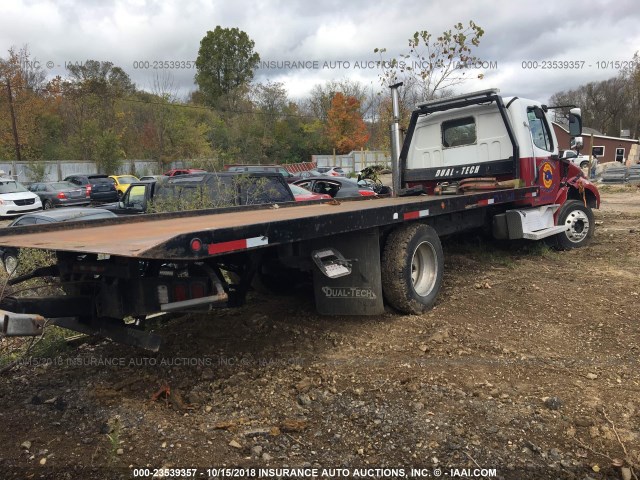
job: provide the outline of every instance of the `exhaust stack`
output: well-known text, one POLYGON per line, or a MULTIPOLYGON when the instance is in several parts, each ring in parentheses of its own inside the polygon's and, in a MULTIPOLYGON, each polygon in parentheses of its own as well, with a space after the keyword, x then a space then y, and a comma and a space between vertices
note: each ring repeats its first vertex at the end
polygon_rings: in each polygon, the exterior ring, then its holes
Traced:
POLYGON ((393 196, 396 197, 401 189, 400 154, 402 146, 402 134, 400 126, 400 112, 398 88, 403 85, 403 81, 390 86, 392 97, 392 109, 393 119, 390 127, 391 141, 391 161, 393 196))

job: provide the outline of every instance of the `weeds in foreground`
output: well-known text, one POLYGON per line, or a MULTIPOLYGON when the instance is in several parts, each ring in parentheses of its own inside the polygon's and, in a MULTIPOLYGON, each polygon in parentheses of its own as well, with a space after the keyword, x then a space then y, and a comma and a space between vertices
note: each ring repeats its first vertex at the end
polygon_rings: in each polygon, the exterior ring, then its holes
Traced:
POLYGON ((120 422, 119 417, 116 416, 110 423, 111 432, 107 436, 110 443, 110 450, 109 452, 111 461, 114 461, 117 455, 118 450, 120 447, 121 442, 120 438, 121 432, 121 426, 120 422))
MULTIPOLYGON (((0 371, 11 368, 12 363, 28 362, 34 358, 41 360, 47 359, 51 361, 69 349, 65 339, 72 335, 71 331, 51 325, 47 325, 43 337, 13 337, 0 339, 0 371)), ((11 286, 7 283, 10 278, 26 274, 37 268, 52 265, 55 261, 55 255, 49 251, 34 249, 20 249, 18 253, 18 264, 13 274, 9 275, 5 273, 3 268, 0 277, 0 283, 2 296, 11 296, 38 295, 52 295, 60 292, 57 279, 51 278, 38 278, 25 281, 15 286, 11 286)))

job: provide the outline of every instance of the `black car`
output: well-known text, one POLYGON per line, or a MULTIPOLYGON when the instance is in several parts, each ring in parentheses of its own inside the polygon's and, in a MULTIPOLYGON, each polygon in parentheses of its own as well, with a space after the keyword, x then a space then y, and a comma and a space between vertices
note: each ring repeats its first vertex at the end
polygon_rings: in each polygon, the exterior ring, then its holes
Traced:
POLYGON ((88 175, 82 174, 76 174, 65 177, 64 181, 72 182, 75 186, 85 187, 89 194, 91 202, 114 202, 118 201, 118 194, 113 180, 106 175, 98 174, 92 174, 88 175))
POLYGON ((43 207, 45 210, 56 207, 67 206, 85 206, 90 203, 90 199, 87 193, 86 188, 78 186, 70 182, 63 181, 59 182, 43 182, 33 183, 29 188, 30 191, 38 195, 42 202, 43 207))
POLYGON ((149 213, 147 211, 160 212, 228 207, 231 206, 294 202, 295 198, 281 174, 264 172, 243 173, 239 172, 228 172, 212 173, 205 172, 171 177, 163 182, 140 182, 132 183, 119 202, 101 206, 120 215, 149 213))
POLYGON ((229 172, 234 172, 257 173, 261 172, 274 173, 278 173, 282 175, 288 183, 290 183, 297 178, 284 167, 279 165, 225 165, 225 170, 229 172))
POLYGON ((366 186, 360 185, 355 181, 346 178, 321 176, 322 177, 314 177, 297 180, 292 183, 308 190, 314 193, 327 194, 334 198, 344 198, 366 196, 375 196, 376 194, 370 187, 366 186))
MULTIPOLYGON (((12 227, 44 224, 62 222, 93 220, 116 217, 114 213, 104 209, 83 207, 68 208, 36 212, 27 214, 20 217, 11 222, 7 227, 12 227)), ((15 270, 18 264, 18 259, 19 249, 14 247, 0 247, 0 254, 5 270, 10 274, 15 270)))
POLYGON ((316 170, 304 170, 306 171, 301 171, 294 174, 294 179, 289 183, 292 183, 297 180, 300 179, 314 177, 323 176, 323 174, 316 170))

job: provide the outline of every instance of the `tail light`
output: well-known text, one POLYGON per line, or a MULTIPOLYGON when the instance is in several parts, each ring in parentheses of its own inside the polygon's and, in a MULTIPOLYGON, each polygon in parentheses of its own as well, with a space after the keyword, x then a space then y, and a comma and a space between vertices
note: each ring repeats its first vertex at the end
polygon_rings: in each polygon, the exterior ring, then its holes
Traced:
POLYGON ((330 172, 331 176, 340 176, 339 174, 335 172, 331 172, 331 174, 330 172))
POLYGON ((202 241, 198 238, 193 238, 190 243, 190 247, 193 252, 197 252, 201 250, 203 246, 202 241))
POLYGON ((57 194, 57 198, 60 199, 65 199, 67 198, 64 192, 60 192, 57 194))
POLYGON ((370 190, 359 190, 360 195, 363 196, 376 196, 376 194, 374 191, 370 190))
POLYGON ((177 284, 174 286, 173 293, 174 298, 173 300, 177 302, 179 301, 183 301, 188 299, 188 294, 187 285, 183 284, 177 284))
POLYGON ((91 192, 92 188, 91 184, 90 184, 86 186, 86 197, 90 197, 91 192))

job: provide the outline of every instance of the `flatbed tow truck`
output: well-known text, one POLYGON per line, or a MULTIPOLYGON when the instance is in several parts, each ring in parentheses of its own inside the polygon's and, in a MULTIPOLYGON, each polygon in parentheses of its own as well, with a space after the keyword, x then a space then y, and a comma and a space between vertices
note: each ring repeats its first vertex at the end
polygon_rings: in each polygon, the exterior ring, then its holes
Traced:
MULTIPOLYGON (((592 208, 599 208, 599 193, 576 166, 557 157, 559 147, 544 106, 532 100, 501 97, 496 88, 421 104, 413 111, 403 143, 399 122, 398 84, 391 87, 394 121, 391 127, 394 195, 389 197, 279 205, 252 206, 147 215, 65 224, 20 227, 0 230, 0 245, 56 251, 56 264, 9 280, 10 285, 45 276, 57 277, 65 294, 45 297, 7 297, 0 299, 0 333, 9 336, 40 335, 45 322, 156 351, 162 338, 138 327, 148 315, 160 312, 189 311, 242 305, 256 280, 266 287, 293 282, 299 272, 312 276, 317 312, 328 315, 373 315, 383 313, 385 303, 404 313, 420 314, 433 306, 442 282, 444 264, 441 237, 483 227, 499 239, 550 239, 561 249, 580 247, 590 242, 594 227, 592 208), (140 321, 125 323, 125 317, 140 321)), ((582 126, 579 109, 572 109, 568 119, 571 135, 580 136, 582 126)))

